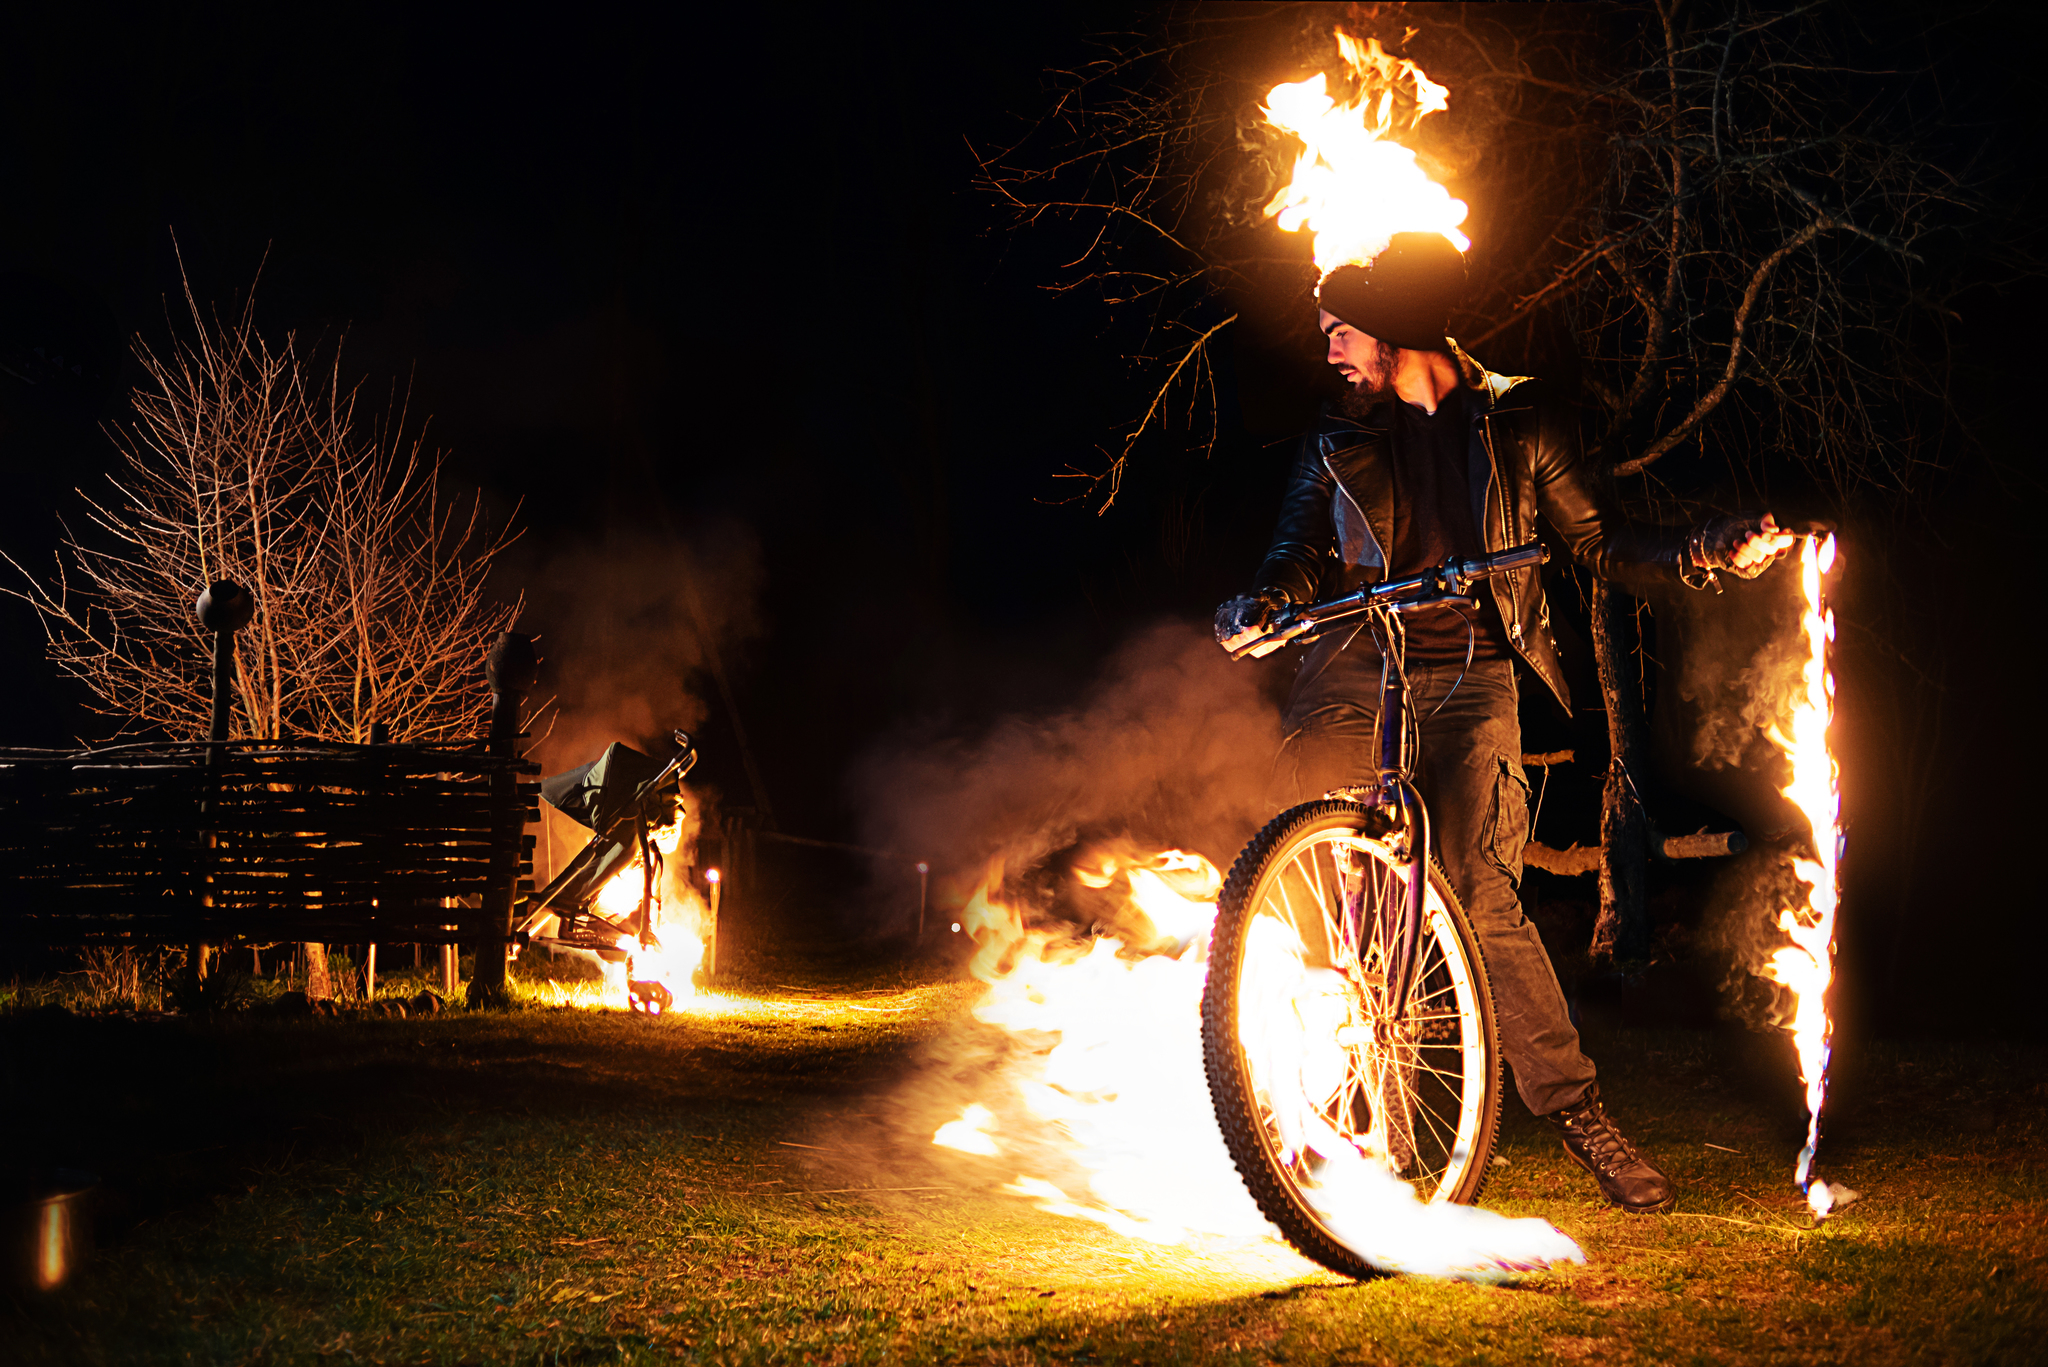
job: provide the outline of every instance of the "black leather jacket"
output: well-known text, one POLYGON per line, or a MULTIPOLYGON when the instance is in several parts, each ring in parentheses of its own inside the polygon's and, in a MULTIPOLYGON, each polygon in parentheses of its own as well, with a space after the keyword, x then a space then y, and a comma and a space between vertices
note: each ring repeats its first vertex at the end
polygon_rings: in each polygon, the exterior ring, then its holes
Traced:
MULTIPOLYGON (((1679 583, 1685 561, 1688 528, 1650 529, 1627 524, 1607 507, 1581 454, 1576 421, 1536 380, 1487 373, 1454 345, 1455 358, 1482 401, 1475 406, 1469 453, 1474 512, 1488 553, 1536 540, 1538 516, 1547 521, 1565 550, 1596 573, 1637 589, 1658 581, 1679 583)), ((1255 582, 1255 590, 1277 590, 1296 603, 1331 597, 1386 578, 1385 551, 1394 537, 1388 400, 1362 422, 1330 412, 1302 439, 1271 548, 1255 582)), ((1539 573, 1533 569, 1509 572, 1487 580, 1514 650, 1569 710, 1568 695, 1539 573)), ((1313 645, 1299 668, 1309 678, 1348 644, 1354 632, 1338 632, 1313 645)))

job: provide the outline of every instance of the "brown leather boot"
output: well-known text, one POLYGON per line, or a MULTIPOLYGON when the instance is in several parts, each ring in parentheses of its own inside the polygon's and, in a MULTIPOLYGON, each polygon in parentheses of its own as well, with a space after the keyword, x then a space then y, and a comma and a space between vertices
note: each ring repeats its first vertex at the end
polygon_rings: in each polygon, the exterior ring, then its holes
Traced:
POLYGON ((1675 1186, 1666 1175, 1640 1155, 1603 1109, 1596 1084, 1580 1102, 1543 1117, 1560 1135, 1565 1151, 1593 1175, 1606 1199, 1632 1213, 1664 1213, 1675 1205, 1675 1186))

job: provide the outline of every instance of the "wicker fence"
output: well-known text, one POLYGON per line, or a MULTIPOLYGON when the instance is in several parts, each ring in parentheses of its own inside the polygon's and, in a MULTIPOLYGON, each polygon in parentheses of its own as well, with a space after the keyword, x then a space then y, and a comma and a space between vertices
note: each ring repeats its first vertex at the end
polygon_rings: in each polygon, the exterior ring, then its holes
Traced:
POLYGON ((531 841, 521 829, 538 814, 537 765, 476 748, 235 741, 123 746, 72 752, 0 749, 0 936, 41 943, 472 942, 505 935, 488 908, 530 872, 531 841))

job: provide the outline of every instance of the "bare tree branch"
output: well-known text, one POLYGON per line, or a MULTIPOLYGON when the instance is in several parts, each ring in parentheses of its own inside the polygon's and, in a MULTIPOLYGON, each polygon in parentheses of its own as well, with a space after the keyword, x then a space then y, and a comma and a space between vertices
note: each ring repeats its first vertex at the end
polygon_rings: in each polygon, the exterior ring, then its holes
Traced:
POLYGON ((1824 218, 1807 225, 1756 267, 1733 319, 1727 360, 1719 380, 1703 395, 1681 422, 1658 437, 1641 455, 1612 467, 1612 473, 1620 477, 1639 473, 1687 437, 1727 396, 1740 370, 1749 318, 1775 269, 1786 257, 1808 244, 1822 232, 1837 225, 1824 218))
POLYGON ((317 374, 288 335, 275 348, 255 330, 252 297, 229 324, 205 315, 186 287, 191 334, 161 355, 138 341, 134 351, 147 380, 134 396, 134 420, 111 430, 123 463, 105 496, 84 496, 91 535, 65 532, 53 574, 41 581, 10 560, 23 585, 2 590, 36 608, 58 669, 83 683, 117 734, 151 728, 181 739, 204 735, 210 714, 210 639, 193 618, 192 602, 210 582, 233 579, 254 594, 257 616, 236 638, 234 715, 240 735, 273 738, 295 733, 362 743, 380 723, 396 738, 438 743, 478 734, 489 705, 477 661, 487 639, 516 621, 520 605, 491 602, 484 587, 492 560, 510 538, 486 532, 479 499, 452 505, 439 489, 440 455, 411 437, 402 405, 367 435, 356 417, 357 389, 343 380, 338 350, 317 374))

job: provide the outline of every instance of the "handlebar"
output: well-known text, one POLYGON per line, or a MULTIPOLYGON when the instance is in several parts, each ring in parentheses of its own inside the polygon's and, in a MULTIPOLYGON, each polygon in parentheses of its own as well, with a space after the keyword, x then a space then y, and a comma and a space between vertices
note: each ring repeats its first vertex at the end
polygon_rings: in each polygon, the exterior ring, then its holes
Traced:
POLYGON ((1474 584, 1500 573, 1543 564, 1549 559, 1548 549, 1539 542, 1530 543, 1486 556, 1448 560, 1443 564, 1408 578, 1383 582, 1351 594, 1283 612, 1265 634, 1231 651, 1231 659, 1262 655, 1286 645, 1313 638, 1332 623, 1375 610, 1413 612, 1444 606, 1474 606, 1477 601, 1468 594, 1474 584))

